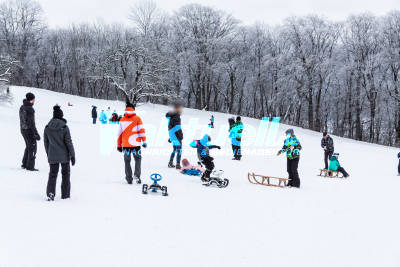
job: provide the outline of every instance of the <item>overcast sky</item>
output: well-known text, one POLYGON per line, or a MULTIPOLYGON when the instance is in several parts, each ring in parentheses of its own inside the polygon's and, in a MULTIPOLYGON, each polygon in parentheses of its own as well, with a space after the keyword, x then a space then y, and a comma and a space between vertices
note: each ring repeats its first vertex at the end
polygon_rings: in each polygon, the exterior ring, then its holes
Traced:
MULTIPOLYGON (((321 15, 333 20, 341 20, 352 14, 356 14, 364 12, 370 12, 377 15, 382 15, 393 9, 400 9, 400 0, 196 0, 154 0, 160 8, 171 13, 183 5, 194 2, 218 8, 230 13, 235 17, 247 24, 251 24, 257 21, 272 24, 276 24, 280 23, 289 16, 296 15, 316 14, 321 15)), ((64 26, 71 23, 103 21, 107 23, 117 22, 118 23, 129 23, 127 18, 130 7, 134 5, 135 0, 38 0, 42 5, 48 22, 51 27, 64 26)))

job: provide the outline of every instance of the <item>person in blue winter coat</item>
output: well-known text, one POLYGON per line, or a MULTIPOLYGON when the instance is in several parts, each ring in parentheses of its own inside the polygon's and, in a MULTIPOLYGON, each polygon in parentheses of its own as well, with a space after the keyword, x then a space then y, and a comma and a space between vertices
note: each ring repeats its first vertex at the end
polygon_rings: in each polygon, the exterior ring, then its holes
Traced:
POLYGON ((191 143, 190 146, 197 149, 197 155, 200 162, 201 163, 205 165, 206 170, 203 174, 201 178, 202 181, 205 182, 209 181, 210 177, 211 174, 215 166, 213 162, 214 158, 209 155, 209 150, 217 148, 217 149, 221 149, 221 147, 219 146, 210 144, 211 138, 210 136, 206 134, 201 140, 196 140, 191 143))
POLYGON ((104 110, 102 110, 100 114, 100 118, 99 119, 102 124, 107 124, 108 121, 107 116, 104 110))
POLYGON ((214 123, 215 119, 213 115, 212 115, 210 119, 210 125, 209 123, 210 128, 214 128, 214 123))
POLYGON ((397 155, 398 159, 399 159, 398 170, 398 176, 400 176, 400 151, 397 155))

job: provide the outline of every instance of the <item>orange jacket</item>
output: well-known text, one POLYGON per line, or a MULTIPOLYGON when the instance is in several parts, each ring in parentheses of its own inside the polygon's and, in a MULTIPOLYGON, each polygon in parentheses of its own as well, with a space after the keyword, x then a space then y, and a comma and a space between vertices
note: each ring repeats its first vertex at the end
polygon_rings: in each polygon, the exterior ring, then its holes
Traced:
POLYGON ((131 147, 137 147, 141 146, 142 142, 146 142, 145 129, 144 129, 142 121, 140 117, 136 115, 135 110, 132 108, 128 107, 124 116, 120 121, 119 125, 118 142, 117 140, 118 147, 128 148, 131 147))

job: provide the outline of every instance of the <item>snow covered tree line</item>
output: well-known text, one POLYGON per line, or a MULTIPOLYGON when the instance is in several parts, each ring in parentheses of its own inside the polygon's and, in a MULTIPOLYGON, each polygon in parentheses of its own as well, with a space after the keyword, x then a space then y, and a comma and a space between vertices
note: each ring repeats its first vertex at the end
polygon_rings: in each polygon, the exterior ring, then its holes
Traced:
POLYGON ((400 11, 394 11, 382 17, 376 17, 370 14, 355 15, 342 22, 332 22, 317 16, 293 17, 286 19, 281 25, 273 27, 262 24, 246 26, 224 11, 196 4, 186 5, 170 15, 158 9, 152 1, 140 2, 131 8, 131 25, 80 24, 54 29, 47 27, 41 6, 33 0, 9 0, 0 4, 0 75, 13 69, 11 84, 31 86, 88 97, 110 99, 128 99, 134 103, 146 101, 165 104, 180 99, 188 107, 213 111, 234 113, 257 118, 266 117, 281 117, 283 122, 319 131, 328 131, 337 135, 387 145, 400 145, 400 11), (12 62, 12 68, 3 63, 5 58, 12 62))

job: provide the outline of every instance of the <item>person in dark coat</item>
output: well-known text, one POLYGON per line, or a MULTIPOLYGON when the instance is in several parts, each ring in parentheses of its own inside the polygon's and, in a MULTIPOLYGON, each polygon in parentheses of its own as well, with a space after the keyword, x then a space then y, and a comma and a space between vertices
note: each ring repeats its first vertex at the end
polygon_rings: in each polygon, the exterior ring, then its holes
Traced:
POLYGON ((35 101, 35 95, 32 93, 27 93, 22 105, 19 110, 20 124, 20 129, 26 145, 23 158, 21 167, 29 171, 39 171, 35 167, 35 162, 37 150, 37 141, 41 140, 36 128, 35 121, 35 111, 33 108, 35 101))
POLYGON ((92 110, 92 114, 93 124, 96 124, 98 115, 97 112, 97 107, 95 106, 93 106, 92 110))
POLYGON ((173 146, 173 151, 171 154, 169 162, 168 167, 171 168, 181 169, 181 164, 180 166, 182 151, 182 146, 183 134, 181 126, 181 119, 180 117, 183 111, 183 105, 179 103, 174 105, 174 110, 173 112, 169 112, 165 115, 168 120, 169 140, 168 140, 173 146), (176 167, 173 163, 175 155, 176 154, 177 154, 176 161, 176 167))
POLYGON ((54 106, 53 111, 53 117, 45 128, 44 133, 44 144, 50 166, 49 177, 47 187, 47 195, 49 201, 53 201, 55 196, 56 188, 56 183, 60 165, 61 165, 62 182, 61 187, 61 198, 66 199, 70 198, 70 191, 71 187, 70 180, 70 160, 73 167, 75 164, 75 152, 67 122, 63 117, 63 112, 59 106, 54 106))
POLYGON ((287 170, 290 180, 287 186, 300 188, 300 180, 298 172, 298 168, 300 156, 300 151, 302 147, 299 141, 294 133, 294 129, 289 129, 285 132, 286 134, 286 138, 284 142, 282 149, 278 152, 278 156, 285 153, 287 158, 287 170))
POLYGON ((332 156, 334 152, 334 144, 333 139, 329 136, 327 132, 325 132, 323 133, 323 137, 321 140, 321 146, 324 150, 324 157, 325 169, 328 169, 328 161, 332 156))

